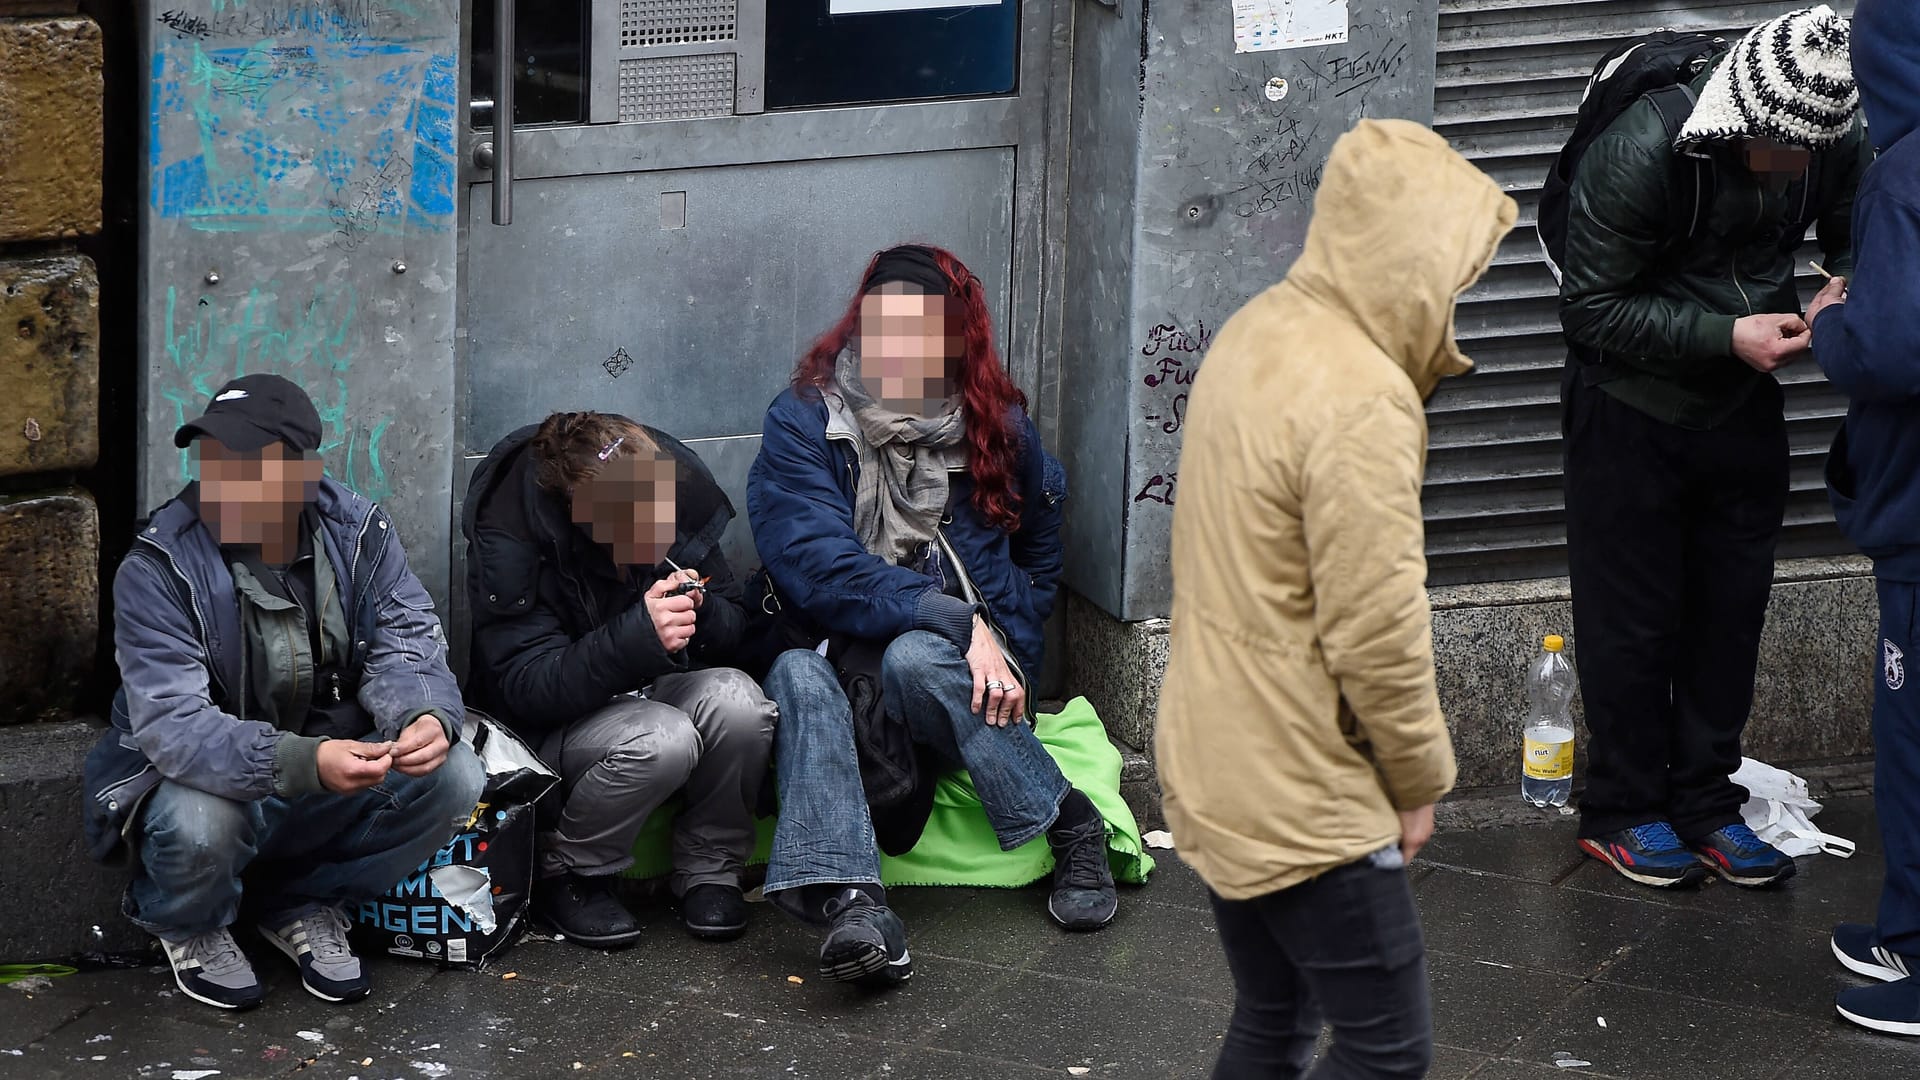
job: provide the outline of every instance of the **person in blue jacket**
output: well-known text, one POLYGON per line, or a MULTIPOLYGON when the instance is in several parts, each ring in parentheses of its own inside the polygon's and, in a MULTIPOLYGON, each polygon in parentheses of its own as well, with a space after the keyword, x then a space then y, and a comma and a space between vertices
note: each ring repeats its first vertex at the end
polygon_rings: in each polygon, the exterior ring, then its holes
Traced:
POLYGON ((1853 61, 1870 137, 1879 153, 1860 184, 1854 208, 1855 276, 1831 281, 1808 308, 1815 357, 1831 382, 1850 398, 1850 410, 1828 461, 1828 482, 1836 515, 1845 533, 1874 563, 1881 623, 1873 726, 1876 750, 1875 796, 1885 850, 1885 881, 1875 925, 1842 924, 1833 931, 1832 950, 1844 966, 1883 984, 1844 990, 1836 1000, 1840 1015, 1867 1028, 1893 1034, 1920 1035, 1920 682, 1910 681, 1908 668, 1920 651, 1920 433, 1920 133, 1920 19, 1909 0, 1860 0, 1854 18, 1853 61))
POLYGON ((263 987, 231 933, 245 893, 263 939, 297 963, 305 990, 331 1003, 367 997, 369 978, 347 940, 346 907, 380 896, 431 857, 474 812, 486 775, 461 733, 466 716, 430 596, 412 571, 388 516, 373 503, 322 474, 318 412, 300 387, 274 374, 253 374, 231 381, 215 394, 204 415, 177 430, 176 446, 196 448, 201 476, 146 521, 114 578, 114 643, 122 680, 109 726, 84 765, 85 829, 92 854, 106 862, 129 855, 134 872, 123 904, 129 919, 161 941, 182 994, 215 1007, 244 1010, 263 1000, 263 987))
POLYGON ((879 756, 919 771, 918 790, 929 791, 938 770, 966 768, 1004 851, 1045 835, 1057 857, 1049 913, 1067 929, 1097 929, 1111 921, 1118 907, 1102 818, 1088 797, 1070 785, 1030 727, 1027 693, 1043 662, 1042 626, 1055 602, 1062 569, 1059 502, 1065 497, 1064 473, 1046 452, 995 350, 982 285, 952 254, 925 246, 901 246, 875 255, 845 316, 815 344, 766 415, 761 449, 749 475, 747 501, 755 542, 772 587, 761 604, 800 624, 803 647, 779 655, 764 683, 782 718, 774 743, 780 810, 764 892, 780 908, 828 931, 819 960, 823 975, 842 981, 893 984, 912 974, 903 925, 886 903, 865 769, 879 756), (841 680, 863 649, 877 655, 878 705, 865 690, 850 700, 841 680), (890 732, 913 747, 905 757, 868 752, 890 732))

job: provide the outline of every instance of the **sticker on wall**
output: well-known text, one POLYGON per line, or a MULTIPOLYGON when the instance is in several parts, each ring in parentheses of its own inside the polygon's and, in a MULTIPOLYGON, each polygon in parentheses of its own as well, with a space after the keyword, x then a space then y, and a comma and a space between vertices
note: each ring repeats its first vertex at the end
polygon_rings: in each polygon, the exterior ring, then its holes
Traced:
POLYGON ((1235 51, 1240 53, 1289 49, 1348 42, 1348 0, 1233 0, 1235 51))
POLYGON ((829 0, 829 15, 866 14, 971 7, 989 7, 1000 6, 1006 0, 829 0))

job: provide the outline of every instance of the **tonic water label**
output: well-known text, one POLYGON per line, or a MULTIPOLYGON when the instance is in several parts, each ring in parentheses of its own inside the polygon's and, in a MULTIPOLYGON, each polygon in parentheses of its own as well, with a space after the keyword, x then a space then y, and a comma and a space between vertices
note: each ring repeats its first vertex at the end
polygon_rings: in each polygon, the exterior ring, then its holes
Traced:
POLYGON ((1554 742, 1541 741, 1527 736, 1524 746, 1523 768, 1526 776, 1531 779, 1552 781, 1567 779, 1572 775, 1574 760, 1574 747, 1571 739, 1554 742))

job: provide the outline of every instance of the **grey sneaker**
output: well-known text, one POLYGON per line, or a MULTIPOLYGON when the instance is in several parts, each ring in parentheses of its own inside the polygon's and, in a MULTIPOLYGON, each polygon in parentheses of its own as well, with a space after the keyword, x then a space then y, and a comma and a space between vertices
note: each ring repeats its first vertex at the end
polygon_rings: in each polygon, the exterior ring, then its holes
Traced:
POLYGON ((264 991, 252 967, 228 930, 221 928, 178 943, 160 939, 180 991, 194 1000, 223 1009, 244 1010, 260 1004, 264 997, 264 991))
POLYGON ((275 919, 258 927, 263 937, 299 965, 303 984, 310 993, 323 1000, 335 1003, 354 1001, 366 997, 370 990, 370 982, 359 959, 350 948, 347 938, 348 920, 336 907, 311 907, 275 919))

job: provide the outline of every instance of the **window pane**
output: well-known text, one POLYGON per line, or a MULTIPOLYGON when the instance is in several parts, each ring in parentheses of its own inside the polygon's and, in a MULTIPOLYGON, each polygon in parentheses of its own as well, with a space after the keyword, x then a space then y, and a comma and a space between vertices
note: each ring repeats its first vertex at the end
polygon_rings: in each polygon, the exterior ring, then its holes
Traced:
POLYGON ((1019 0, 969 7, 835 16, 829 14, 830 0, 769 0, 767 14, 766 100, 770 109, 1013 93, 1016 88, 1019 0))

